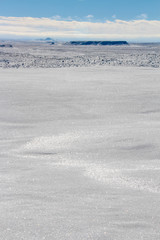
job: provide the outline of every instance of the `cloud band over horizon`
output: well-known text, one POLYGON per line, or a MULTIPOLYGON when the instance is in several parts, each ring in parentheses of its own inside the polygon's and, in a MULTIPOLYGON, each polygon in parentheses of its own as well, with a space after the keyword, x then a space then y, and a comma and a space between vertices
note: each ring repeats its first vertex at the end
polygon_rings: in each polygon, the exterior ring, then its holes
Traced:
POLYGON ((160 21, 156 20, 149 20, 143 19, 126 21, 117 19, 113 20, 115 21, 95 22, 87 21, 65 20, 50 18, 43 18, 21 17, 8 17, 0 16, 0 38, 20 39, 27 38, 36 38, 51 37, 57 39, 100 39, 105 40, 110 39, 114 40, 121 39, 130 41, 137 40, 160 40, 160 21))

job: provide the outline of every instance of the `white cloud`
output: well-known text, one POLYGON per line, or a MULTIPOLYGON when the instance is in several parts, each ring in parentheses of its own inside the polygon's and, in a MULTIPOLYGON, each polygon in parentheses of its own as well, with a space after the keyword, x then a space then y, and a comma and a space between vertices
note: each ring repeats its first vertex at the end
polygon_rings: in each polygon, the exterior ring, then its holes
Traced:
POLYGON ((87 15, 86 18, 90 19, 94 17, 93 15, 87 15))
POLYGON ((61 20, 61 16, 60 15, 56 15, 54 16, 50 19, 61 20))
POLYGON ((111 18, 116 19, 117 18, 115 14, 111 16, 113 17, 111 18))
POLYGON ((148 15, 144 13, 143 13, 139 15, 138 14, 137 19, 147 19, 148 17, 148 15))
POLYGON ((64 20, 59 20, 52 18, 42 18, 20 17, 6 17, 0 16, 0 37, 15 38, 22 38, 27 37, 31 38, 48 37, 71 39, 77 38, 78 39, 122 39, 126 40, 147 39, 160 39, 160 21, 156 20, 151 21, 143 19, 129 21, 117 20, 111 21, 107 21, 102 23, 98 22, 79 21, 71 20, 70 21, 64 20))

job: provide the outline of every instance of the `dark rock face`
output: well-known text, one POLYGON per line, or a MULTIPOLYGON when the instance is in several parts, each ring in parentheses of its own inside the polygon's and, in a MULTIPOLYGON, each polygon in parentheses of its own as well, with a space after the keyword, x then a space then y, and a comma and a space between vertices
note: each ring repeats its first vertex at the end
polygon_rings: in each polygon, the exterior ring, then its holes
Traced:
POLYGON ((69 43, 69 44, 74 45, 128 45, 128 42, 126 41, 72 41, 70 42, 69 43))

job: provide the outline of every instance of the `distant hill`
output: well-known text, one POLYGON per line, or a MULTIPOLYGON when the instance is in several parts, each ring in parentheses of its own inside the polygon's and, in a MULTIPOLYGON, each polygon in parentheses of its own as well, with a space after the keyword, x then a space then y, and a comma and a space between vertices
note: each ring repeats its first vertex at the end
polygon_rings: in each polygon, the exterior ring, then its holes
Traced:
POLYGON ((45 38, 35 39, 38 41, 49 42, 49 43, 53 41, 54 41, 54 39, 49 37, 45 38))
POLYGON ((78 45, 128 45, 128 42, 126 41, 71 41, 68 43, 65 44, 78 45))
POLYGON ((53 39, 49 37, 44 39, 46 41, 53 41, 53 39))

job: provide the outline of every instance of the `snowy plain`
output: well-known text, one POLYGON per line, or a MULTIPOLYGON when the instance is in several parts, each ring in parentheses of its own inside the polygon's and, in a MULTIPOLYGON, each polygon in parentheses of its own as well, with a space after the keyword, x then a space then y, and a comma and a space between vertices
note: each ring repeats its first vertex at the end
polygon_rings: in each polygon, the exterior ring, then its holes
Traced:
POLYGON ((160 67, 160 44, 133 44, 118 46, 82 46, 68 45, 58 43, 52 46, 50 42, 17 42, 19 41, 11 42, 10 41, 6 42, 1 42, 2 45, 12 45, 12 47, 0 47, 0 68, 52 68, 92 66, 128 66, 153 67, 157 68, 160 67))
MULTIPOLYGON (((51 68, 43 68, 39 67, 23 69, 24 67, 4 69, 0 69, 0 211, 0 239, 5 240, 87 240, 160 240, 160 145, 159 141, 160 131, 160 69, 151 67, 102 66, 51 68)), ((60 51, 59 56, 63 55, 63 51, 60 51)), ((2 51, 14 51, 12 49, 2 51)), ((115 53, 118 48, 114 48, 115 53)))

